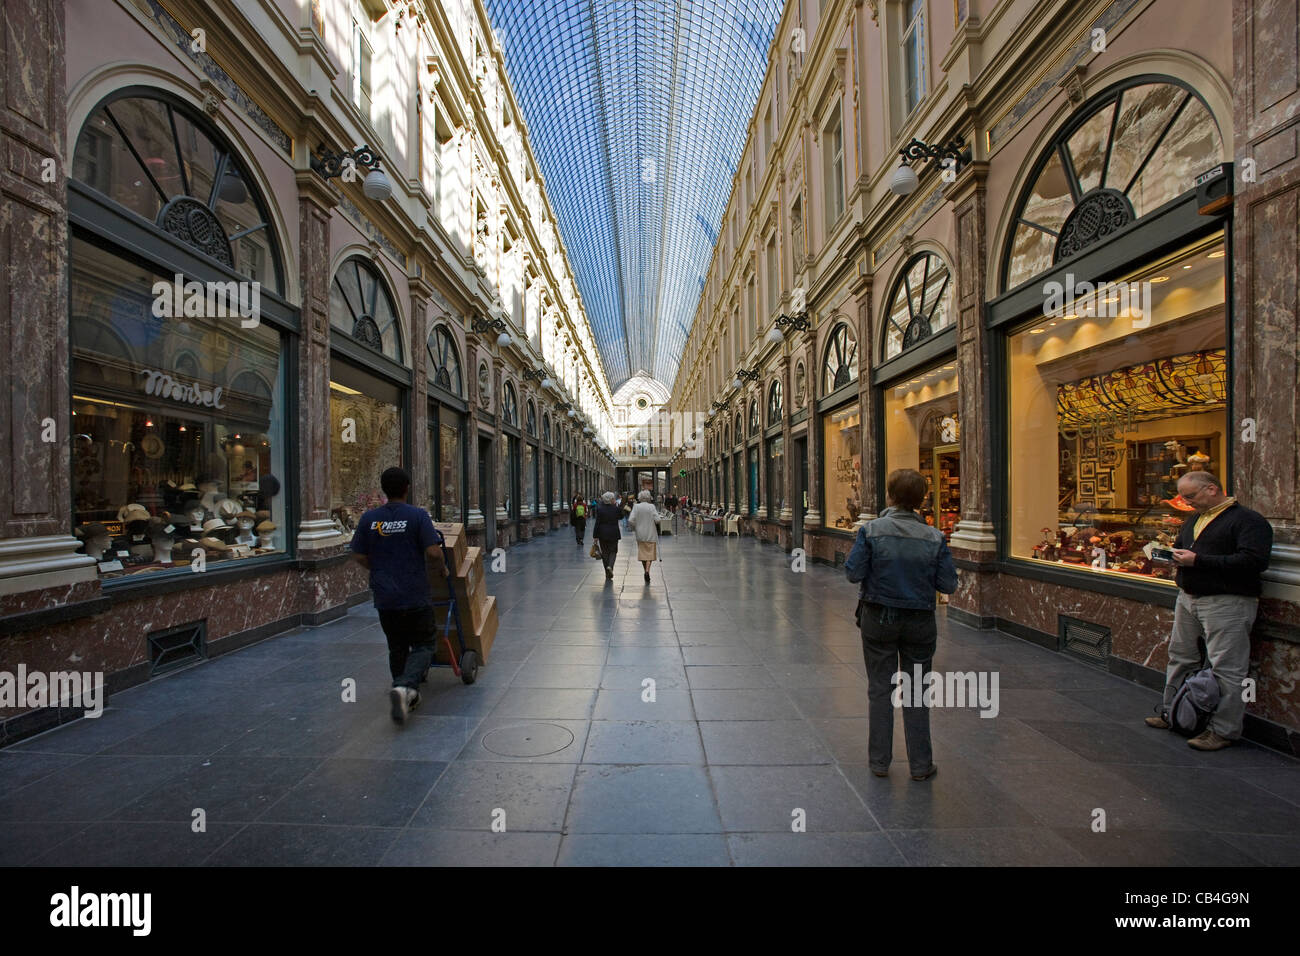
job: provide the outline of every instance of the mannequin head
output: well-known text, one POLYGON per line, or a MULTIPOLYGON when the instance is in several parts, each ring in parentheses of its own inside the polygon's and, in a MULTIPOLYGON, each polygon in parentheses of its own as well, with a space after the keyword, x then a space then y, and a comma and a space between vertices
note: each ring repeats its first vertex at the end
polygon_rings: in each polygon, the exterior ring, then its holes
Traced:
POLYGON ((199 527, 202 525, 205 512, 205 508, 198 499, 191 498, 184 502, 182 506, 182 510, 183 520, 193 527, 199 527))
POLYGON ((259 547, 268 548, 274 548, 274 534, 277 528, 275 524, 268 520, 264 520, 256 526, 259 547))
POLYGON ((76 529, 77 536, 82 539, 84 553, 95 558, 96 561, 103 560, 105 552, 109 550, 111 542, 108 530, 102 523, 93 522, 76 529))

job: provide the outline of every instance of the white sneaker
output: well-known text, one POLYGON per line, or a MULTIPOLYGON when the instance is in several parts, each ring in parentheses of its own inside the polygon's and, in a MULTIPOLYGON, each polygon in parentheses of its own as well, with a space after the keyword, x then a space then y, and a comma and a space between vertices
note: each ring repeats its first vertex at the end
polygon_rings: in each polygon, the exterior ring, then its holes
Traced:
POLYGON ((402 687, 393 687, 390 692, 391 716, 396 723, 404 723, 408 714, 409 704, 409 689, 402 687))

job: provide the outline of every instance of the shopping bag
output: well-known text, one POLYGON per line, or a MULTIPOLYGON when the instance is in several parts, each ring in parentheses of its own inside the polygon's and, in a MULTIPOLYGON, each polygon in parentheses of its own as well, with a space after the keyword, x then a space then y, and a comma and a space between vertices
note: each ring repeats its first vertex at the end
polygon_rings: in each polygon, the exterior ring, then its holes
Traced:
POLYGON ((590 557, 598 559, 602 558, 599 542, 594 540, 590 553, 590 557))

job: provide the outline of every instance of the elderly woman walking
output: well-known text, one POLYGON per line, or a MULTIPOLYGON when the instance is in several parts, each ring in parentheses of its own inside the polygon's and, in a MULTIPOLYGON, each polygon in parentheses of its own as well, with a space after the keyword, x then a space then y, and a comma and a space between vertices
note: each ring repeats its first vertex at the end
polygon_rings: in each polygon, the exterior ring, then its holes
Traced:
POLYGON ((612 492, 606 492, 602 495, 600 507, 596 508, 593 538, 599 547, 606 574, 607 581, 613 579, 613 568, 617 554, 619 540, 621 536, 619 525, 622 515, 621 509, 617 503, 617 496, 612 492))
POLYGON ((638 559, 643 565, 645 583, 650 583, 650 564, 657 559, 658 523, 658 512, 652 501, 651 493, 646 489, 639 493, 639 499, 629 515, 628 522, 636 537, 638 548, 638 559))

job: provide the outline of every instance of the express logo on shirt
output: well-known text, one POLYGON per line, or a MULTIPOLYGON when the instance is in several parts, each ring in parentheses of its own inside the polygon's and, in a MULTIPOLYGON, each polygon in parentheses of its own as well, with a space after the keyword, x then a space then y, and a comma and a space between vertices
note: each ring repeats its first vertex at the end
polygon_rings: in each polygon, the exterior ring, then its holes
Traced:
POLYGON ((404 520, 398 521, 376 521, 372 523, 372 530, 382 536, 386 536, 403 532, 406 528, 408 522, 404 520))

